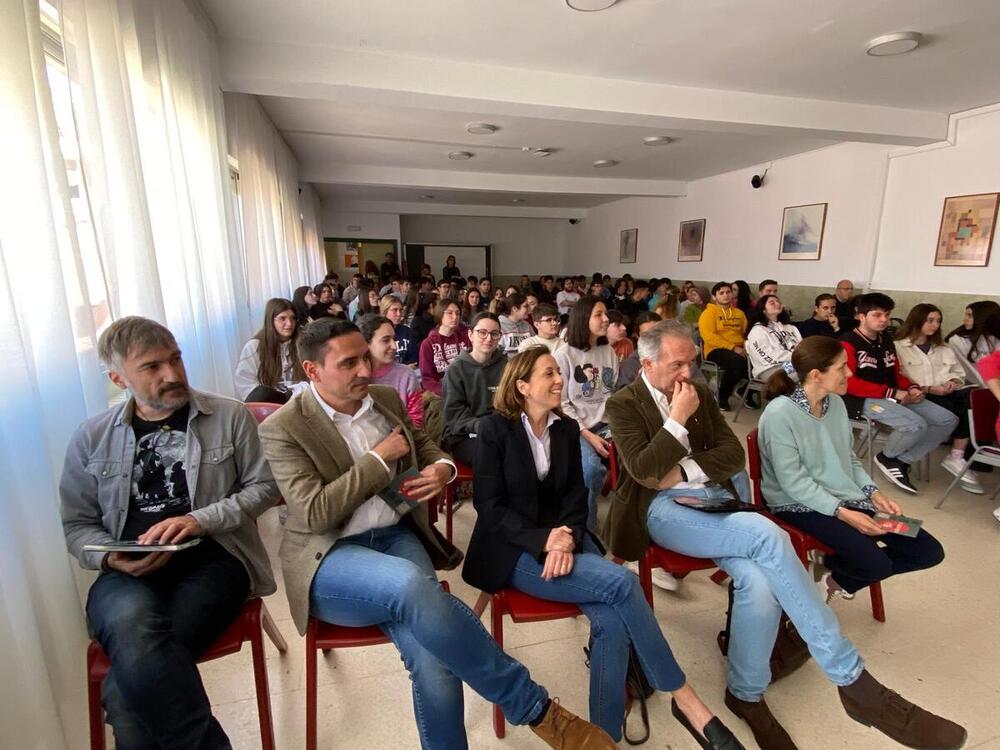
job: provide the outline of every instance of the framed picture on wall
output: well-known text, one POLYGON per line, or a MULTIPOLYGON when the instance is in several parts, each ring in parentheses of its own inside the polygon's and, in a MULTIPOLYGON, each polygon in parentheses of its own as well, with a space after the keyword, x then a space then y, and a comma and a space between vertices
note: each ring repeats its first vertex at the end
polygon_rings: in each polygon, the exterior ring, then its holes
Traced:
POLYGON ((677 260, 681 262, 699 262, 703 260, 703 249, 706 225, 706 219, 699 219, 680 222, 677 260))
POLYGON ((820 260, 827 208, 828 203, 819 203, 784 208, 779 247, 779 260, 820 260))
POLYGON ((622 230, 620 234, 620 254, 619 263, 635 263, 637 256, 637 242, 638 228, 632 228, 630 229, 622 230))
POLYGON ((939 266, 974 266, 983 267, 988 265, 998 210, 998 193, 946 197, 944 201, 934 265, 939 266))

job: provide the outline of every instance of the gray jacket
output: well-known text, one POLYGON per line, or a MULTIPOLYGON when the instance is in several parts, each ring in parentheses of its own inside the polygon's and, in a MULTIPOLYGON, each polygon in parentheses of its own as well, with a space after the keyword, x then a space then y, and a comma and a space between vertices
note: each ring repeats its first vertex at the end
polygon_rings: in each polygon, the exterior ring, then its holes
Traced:
MULTIPOLYGON (((256 421, 242 403, 225 397, 191 390, 185 463, 188 488, 193 508, 191 514, 208 534, 245 565, 251 581, 251 596, 272 594, 276 589, 269 559, 256 529, 256 518, 278 501, 279 494, 259 442, 256 421)), ((76 431, 68 447, 60 483, 61 515, 68 549, 85 569, 100 569, 105 552, 83 552, 83 545, 119 540, 130 507, 131 481, 136 439, 131 424, 135 400, 130 400, 84 422, 76 431)))

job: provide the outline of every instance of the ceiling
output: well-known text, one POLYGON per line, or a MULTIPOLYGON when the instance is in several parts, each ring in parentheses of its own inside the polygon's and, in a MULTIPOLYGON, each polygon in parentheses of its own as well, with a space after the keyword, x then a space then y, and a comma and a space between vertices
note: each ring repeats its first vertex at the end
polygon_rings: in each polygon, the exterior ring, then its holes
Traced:
POLYGON ((391 211, 435 190, 443 213, 450 206, 502 207, 507 216, 512 195, 524 193, 523 209, 585 208, 628 195, 683 195, 688 181, 844 141, 916 145, 944 139, 948 114, 1000 100, 999 2, 995 0, 829 0, 805 3, 794 0, 621 0, 606 12, 578 14, 559 0, 324 0, 202 0, 219 33, 223 77, 228 90, 256 94, 300 160, 302 178, 318 185, 327 200, 391 211), (918 30, 928 39, 924 47, 900 57, 876 58, 864 54, 867 39, 896 30, 918 30), (479 120, 500 126, 492 136, 469 136, 464 126, 479 120), (641 145, 647 135, 669 135, 676 141, 660 148, 641 145), (474 152, 474 158, 460 162, 447 159, 453 149, 474 152), (522 147, 555 149, 546 159, 529 155, 522 147), (598 158, 620 162, 607 170, 590 166, 598 158))

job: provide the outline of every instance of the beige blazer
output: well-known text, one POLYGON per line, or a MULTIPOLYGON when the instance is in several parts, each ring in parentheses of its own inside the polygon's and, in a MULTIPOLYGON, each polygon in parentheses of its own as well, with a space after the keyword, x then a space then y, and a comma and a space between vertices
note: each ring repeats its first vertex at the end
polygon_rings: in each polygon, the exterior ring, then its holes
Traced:
MULTIPOLYGON (((308 388, 299 393, 259 426, 259 432, 264 452, 289 511, 279 552, 291 615, 299 632, 304 635, 308 621, 310 588, 313 578, 324 557, 338 539, 346 523, 357 508, 388 484, 385 470, 376 457, 368 454, 355 464, 344 439, 308 388)), ((413 466, 421 468, 447 456, 421 431, 414 428, 396 391, 389 386, 371 385, 370 391, 376 410, 402 429, 411 444, 411 454, 397 462, 397 471, 402 472, 413 466)), ((444 539, 430 523, 426 504, 422 503, 419 508, 406 515, 401 522, 410 524, 421 539, 437 569, 452 569, 462 562, 462 553, 444 539)))

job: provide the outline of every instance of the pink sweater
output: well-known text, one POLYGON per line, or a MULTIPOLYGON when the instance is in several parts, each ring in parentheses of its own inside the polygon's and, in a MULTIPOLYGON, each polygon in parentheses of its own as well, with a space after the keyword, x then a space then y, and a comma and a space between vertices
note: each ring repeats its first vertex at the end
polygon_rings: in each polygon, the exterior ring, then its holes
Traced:
POLYGON ((422 398, 422 390, 416 374, 412 368, 396 363, 391 363, 372 371, 372 383, 391 386, 399 393, 401 399, 414 426, 418 428, 422 427, 423 421, 422 398))

